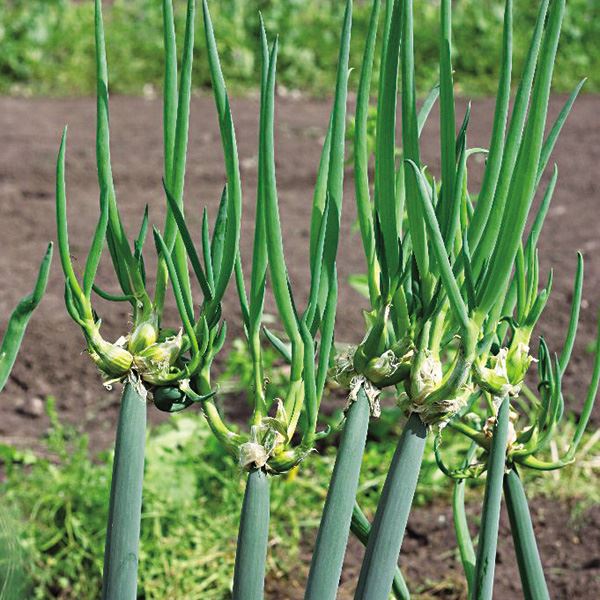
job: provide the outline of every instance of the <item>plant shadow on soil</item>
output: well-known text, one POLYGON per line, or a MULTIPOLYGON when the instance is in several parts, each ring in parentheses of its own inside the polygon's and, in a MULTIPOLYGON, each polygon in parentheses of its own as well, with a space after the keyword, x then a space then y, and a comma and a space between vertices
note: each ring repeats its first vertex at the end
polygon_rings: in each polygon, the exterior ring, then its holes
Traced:
MULTIPOLYGON (((54 163, 62 126, 68 122, 67 179, 71 244, 75 264, 82 264, 95 225, 98 203, 94 150, 95 102, 91 99, 56 100, 0 98, 0 238, 3 244, 0 259, 0 314, 5 314, 30 287, 47 240, 55 238, 54 211, 54 163)), ((580 328, 573 358, 565 377, 566 407, 578 415, 588 381, 592 357, 585 349, 594 338, 596 315, 600 300, 600 223, 596 206, 600 191, 595 170, 600 162, 600 96, 580 97, 559 141, 553 159, 559 166, 559 183, 540 243, 541 274, 554 267, 553 293, 538 334, 544 334, 552 350, 560 347, 566 330, 577 249, 587 258, 580 328)), ((34 447, 49 425, 36 411, 34 399, 55 395, 60 416, 89 433, 94 450, 112 445, 119 393, 104 390, 94 366, 84 354, 81 334, 65 313, 59 263, 55 260, 47 296, 34 316, 20 356, 0 404, 0 439, 5 443, 34 447)), ((329 108, 325 101, 279 99, 277 106, 276 156, 284 238, 289 271, 300 305, 305 301, 308 290, 307 247, 312 188, 329 108)), ((149 204, 152 223, 163 221, 161 102, 155 99, 115 97, 111 105, 113 164, 120 206, 129 231, 136 230, 145 204, 149 204)), ((600 598, 600 507, 589 508, 572 529, 568 527, 572 506, 536 498, 532 509, 553 598, 600 598)), ((454 545, 451 517, 445 506, 417 509, 411 517, 401 561, 408 579, 427 590, 423 597, 459 598, 464 591, 454 545)), ((224 178, 221 150, 212 99, 202 96, 193 99, 186 191, 187 215, 197 233, 204 204, 214 218, 224 178)), ((348 176, 339 253, 340 301, 337 324, 337 341, 358 342, 363 332, 362 299, 347 283, 348 275, 365 271, 359 235, 354 229, 353 184, 348 176)), ((233 100, 245 194, 241 253, 247 262, 251 252, 255 190, 258 105, 255 99, 233 100)), ((504 519, 499 556, 496 598, 520 597, 517 568, 504 519)), ((469 139, 470 146, 487 146, 494 102, 484 98, 473 102, 469 139)), ((114 308, 98 300, 107 338, 117 338, 129 326, 126 306, 114 308)), ((438 113, 434 111, 423 135, 423 161, 438 172, 438 113)), ((362 550, 358 544, 351 543, 339 598, 349 598, 359 569, 362 550)), ((301 598, 300 581, 270 581, 267 597, 283 600, 301 598)), ((237 301, 232 285, 224 306, 231 340, 240 335, 237 301)), ((115 281, 105 260, 99 273, 99 285, 115 291, 115 281)), ((244 413, 243 399, 235 396, 223 408, 234 419, 244 413)), ((481 168, 471 164, 470 189, 478 189, 481 168)), ((565 97, 553 97, 550 117, 556 115, 565 97)), ((589 427, 600 426, 600 412, 596 409, 589 427)), ((460 101, 456 115, 461 119, 467 102, 460 101)), ((151 422, 165 418, 151 409, 151 422)), ((171 305, 166 321, 176 315, 171 305)), ((266 311, 274 309, 270 298, 266 311)))

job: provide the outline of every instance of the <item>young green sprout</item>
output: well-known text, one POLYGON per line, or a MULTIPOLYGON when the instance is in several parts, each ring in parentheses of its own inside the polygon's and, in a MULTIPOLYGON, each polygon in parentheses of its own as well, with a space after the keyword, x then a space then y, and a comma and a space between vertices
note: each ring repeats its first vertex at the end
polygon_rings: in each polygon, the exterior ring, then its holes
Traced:
MULTIPOLYGON (((135 598, 143 473, 147 395, 151 395, 156 407, 166 412, 175 412, 199 402, 205 411, 217 413, 212 401, 213 392, 210 388, 210 369, 215 356, 223 345, 226 330, 221 320, 221 300, 233 272, 240 227, 240 198, 232 181, 223 200, 211 239, 206 221, 204 239, 204 266, 193 256, 192 267, 200 283, 203 297, 196 310, 192 296, 185 239, 180 235, 178 226, 184 219, 184 186, 190 105, 194 34, 195 0, 188 0, 184 41, 179 82, 172 1, 163 1, 165 57, 164 114, 164 170, 163 185, 168 208, 163 233, 154 227, 153 233, 158 259, 156 286, 152 295, 147 285, 143 249, 148 227, 148 209, 144 214, 139 233, 132 244, 127 237, 117 204, 110 157, 108 104, 108 79, 101 2, 95 1, 95 23, 97 82, 97 164, 100 193, 100 214, 81 280, 77 277, 71 259, 68 239, 65 176, 66 128, 62 138, 57 165, 56 205, 59 252, 65 277, 65 300, 69 314, 81 328, 91 357, 109 384, 118 381, 125 382, 117 432, 105 555, 103 598, 135 598), (93 307, 92 292, 111 302, 130 302, 133 326, 113 344, 101 336, 101 321, 93 307), (94 283, 105 240, 122 294, 108 294, 94 283), (166 293, 170 280, 181 322, 175 330, 165 327, 162 322, 166 293)), ((222 122, 225 143, 229 143, 228 124, 222 122)))
MULTIPOLYGON (((275 87, 278 41, 269 46, 265 30, 261 20, 262 66, 256 216, 249 294, 246 289, 241 256, 236 249, 235 274, 243 321, 253 368, 254 387, 250 392, 253 410, 248 433, 235 433, 208 401, 203 404, 204 412, 210 426, 225 448, 234 455, 248 475, 239 531, 232 597, 239 600, 257 600, 263 597, 269 518, 269 476, 285 473, 299 464, 312 450, 317 437, 317 414, 324 389, 332 346, 337 299, 336 258, 343 189, 344 152, 348 67, 352 6, 348 0, 344 19, 333 108, 318 172, 312 211, 310 256, 311 282, 308 306, 299 314, 285 263, 276 184, 274 134, 275 87), (265 376, 261 345, 262 331, 290 365, 290 375, 285 396, 269 404, 265 392, 265 376), (279 316, 289 343, 285 343, 271 332, 264 330, 263 312, 268 273, 279 316)), ((241 183, 233 123, 207 2, 203 1, 204 23, 213 89, 220 121, 227 180, 223 198, 235 197, 236 206, 241 203, 241 183)), ((199 264, 198 254, 183 218, 176 218, 177 224, 192 265, 199 264)), ((201 392, 211 389, 202 370, 192 380, 201 392)))
MULTIPOLYGON (((559 133, 580 87, 576 89, 550 130, 545 131, 550 89, 565 0, 542 0, 510 119, 509 110, 512 64, 512 0, 506 0, 500 76, 493 127, 481 189, 475 203, 468 191, 468 158, 481 150, 468 147, 469 108, 457 130, 453 80, 451 2, 444 0, 440 4, 439 89, 432 90, 419 113, 416 108, 412 1, 386 0, 384 12, 381 67, 377 106, 374 183, 372 192, 369 171, 370 156, 367 131, 372 68, 381 3, 374 1, 357 98, 354 156, 358 217, 367 263, 371 310, 366 314, 367 332, 362 343, 338 358, 333 376, 351 390, 347 421, 348 430, 378 411, 377 397, 385 387, 394 388, 408 418, 385 483, 370 534, 355 598, 373 600, 388 599, 429 429, 454 423, 483 394, 489 396, 493 419, 488 421, 489 470, 473 597, 490 598, 511 400, 519 391, 532 360, 529 351, 531 335, 548 298, 550 283, 539 293, 536 240, 555 182, 553 178, 528 240, 523 241, 527 218, 559 133), (441 173, 439 181, 427 174, 421 161, 419 137, 429 111, 439 92, 441 173), (402 147, 399 154, 395 143, 398 76, 401 82, 402 147), (506 321, 517 304, 509 339, 505 343, 506 321)), ((346 486, 336 484, 336 471, 343 468, 349 486, 354 484, 362 450, 349 459, 339 452, 321 528, 341 505, 346 486)), ((339 574, 337 566, 324 576, 311 598, 334 598, 339 574)), ((539 428, 547 430, 549 415, 544 411, 539 428)), ((312 571, 319 572, 318 559, 313 557, 312 571)), ((550 413, 557 416, 556 399, 550 413)))
POLYGON ((46 290, 54 246, 50 243, 42 260, 36 282, 32 293, 22 298, 12 312, 7 323, 3 338, 0 343, 0 392, 2 391, 11 373, 27 327, 32 314, 39 304, 46 290))

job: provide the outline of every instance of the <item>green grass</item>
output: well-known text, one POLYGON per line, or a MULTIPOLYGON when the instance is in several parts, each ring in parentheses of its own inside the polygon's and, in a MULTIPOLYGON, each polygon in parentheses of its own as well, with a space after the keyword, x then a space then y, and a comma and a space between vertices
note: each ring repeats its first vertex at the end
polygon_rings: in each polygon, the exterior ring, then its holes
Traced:
MULTIPOLYGON (((47 405, 52 424, 42 454, 0 446, 0 458, 5 465, 6 477, 0 488, 3 505, 13 507, 0 520, 0 580, 4 580, 10 567, 13 592, 6 600, 26 597, 34 599, 56 598, 85 600, 95 598, 100 587, 105 524, 112 454, 106 452, 92 458, 86 438, 58 420, 52 399, 47 405)), ((234 460, 224 453, 198 413, 189 411, 152 430, 147 448, 140 556, 140 594, 145 598, 223 599, 227 595, 234 563, 239 507, 243 493, 243 477, 234 460)), ((302 551, 301 541, 315 535, 334 459, 335 447, 323 446, 319 459, 307 459, 298 472, 272 481, 271 549, 268 568, 270 577, 298 577, 297 565, 302 551)), ((573 466, 557 472, 555 477, 528 477, 527 488, 530 495, 547 495, 561 500, 580 499, 579 509, 600 500, 594 481, 599 472, 600 436, 587 436, 581 447, 587 446, 587 457, 573 466)), ((398 413, 389 409, 371 430, 378 443, 367 443, 358 500, 371 518, 399 432, 398 413)), ((448 497, 452 486, 436 467, 431 446, 427 448, 415 502, 422 506, 448 497)), ((449 464, 460 463, 465 441, 448 431, 444 438, 443 455, 449 464)), ((480 495, 482 481, 470 487, 470 496, 480 495)), ((556 443, 570 439, 567 431, 556 443)))
MULTIPOLYGON (((338 45, 337 32, 341 24, 344 3, 336 0, 221 0, 210 2, 223 65, 231 91, 245 91, 256 88, 260 61, 258 10, 262 10, 268 31, 280 34, 279 85, 319 96, 332 89, 338 45)), ((6 0, 0 13, 0 94, 70 95, 95 93, 92 2, 76 2, 72 0, 6 0)), ((162 85, 163 65, 161 3, 154 0, 116 0, 111 4, 105 2, 108 55, 111 66, 111 92, 137 94, 162 85)), ((498 74, 501 38, 502 2, 498 0, 459 0, 454 6, 454 22, 456 86, 469 95, 494 93, 498 74)), ((594 0, 569 0, 556 70, 555 91, 568 91, 583 77, 590 76, 586 91, 600 91, 600 47, 596 41, 600 36, 600 5, 594 0)), ((418 91, 424 92, 437 78, 438 2, 430 1, 415 3, 415 21, 419 23, 415 36, 418 91)), ((537 3, 520 0, 515 3, 515 65, 518 69, 526 53, 526 40, 534 22, 537 3)), ((350 64, 355 67, 360 63, 368 22, 369 2, 356 1, 350 64)), ((195 50, 194 86, 207 88, 210 81, 206 50, 202 42, 195 50)), ((185 2, 177 2, 176 7, 178 25, 184 20, 185 2)), ((350 83, 357 84, 356 73, 350 83)))

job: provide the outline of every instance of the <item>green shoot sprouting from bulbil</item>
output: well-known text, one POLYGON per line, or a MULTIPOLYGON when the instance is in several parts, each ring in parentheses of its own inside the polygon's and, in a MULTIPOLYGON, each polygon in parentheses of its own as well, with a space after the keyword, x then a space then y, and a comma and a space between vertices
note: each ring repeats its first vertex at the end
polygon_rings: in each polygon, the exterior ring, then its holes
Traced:
MULTIPOLYGON (((269 517, 269 476, 287 472, 298 465, 312 450, 317 439, 317 416, 325 385, 332 348, 337 299, 336 259, 343 192, 344 158, 349 49, 352 18, 352 4, 349 0, 346 7, 340 47, 337 82, 331 117, 317 176, 312 211, 310 257, 311 284, 307 308, 302 313, 298 311, 285 261, 279 212, 276 179, 274 131, 275 113, 275 87, 278 45, 276 38, 270 47, 262 19, 259 24, 262 60, 258 155, 258 178, 253 251, 248 292, 238 245, 239 231, 235 238, 235 278, 253 371, 253 387, 248 392, 253 408, 248 432, 234 433, 211 403, 204 402, 204 413, 214 433, 247 473, 247 483, 241 514, 233 586, 234 600, 260 600, 263 596, 269 517), (285 397, 269 402, 265 390, 266 377, 261 347, 263 333, 291 366, 285 397), (287 343, 264 327, 263 311, 268 278, 287 343)), ((203 0, 204 26, 212 84, 220 124, 227 180, 222 201, 236 207, 241 206, 242 188, 233 121, 207 2, 203 0)), ((199 255, 184 219, 172 205, 181 238, 201 286, 211 285, 210 277, 203 283, 204 272, 194 266, 200 264, 199 255)), ((199 381, 198 390, 207 390, 202 372, 191 381, 199 381)), ((205 256, 207 245, 204 222, 202 246, 205 256)))
POLYGON ((11 373, 27 327, 32 314, 39 304, 46 290, 54 246, 50 243, 42 260, 36 282, 32 293, 22 298, 10 315, 3 338, 0 344, 0 392, 2 391, 11 373))
MULTIPOLYGON (((311 284, 308 305, 302 314, 298 312, 285 262, 277 198, 274 137, 275 85, 278 42, 270 46, 261 20, 262 66, 256 216, 249 290, 247 292, 242 262, 237 246, 234 254, 236 283, 254 372, 254 385, 251 391, 253 408, 249 434, 233 434, 217 414, 205 411, 209 423, 217 436, 247 470, 266 469, 272 473, 285 472, 297 465, 312 449, 317 433, 317 413, 325 384, 333 340, 333 329, 337 299, 336 256, 341 213, 349 46, 351 22, 351 3, 348 3, 343 26, 337 84, 332 113, 315 186, 311 227, 311 284), (291 366, 289 384, 285 399, 277 399, 270 407, 265 395, 261 345, 263 333, 291 366), (264 327, 263 313, 268 274, 279 316, 288 341, 283 341, 264 327), (300 444, 295 448, 290 442, 298 429, 302 412, 307 413, 300 444)), ((232 115, 219 60, 216 41, 207 3, 203 2, 205 31, 213 89, 221 128, 227 182, 222 202, 235 196, 234 206, 241 206, 241 181, 232 115)), ((201 262, 191 235, 183 218, 175 218, 192 266, 201 262)), ((202 272, 194 269, 201 285, 202 272)))

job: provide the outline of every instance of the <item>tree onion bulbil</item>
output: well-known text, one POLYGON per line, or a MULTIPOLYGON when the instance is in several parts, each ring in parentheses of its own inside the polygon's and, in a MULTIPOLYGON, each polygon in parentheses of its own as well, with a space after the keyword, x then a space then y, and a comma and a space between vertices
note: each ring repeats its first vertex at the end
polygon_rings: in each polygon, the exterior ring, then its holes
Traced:
MULTIPOLYGON (((96 156, 100 197, 100 214, 80 280, 74 269, 68 239, 65 169, 67 130, 63 133, 57 162, 56 207, 59 254, 65 278, 65 299, 68 313, 82 329, 88 352, 109 385, 121 381, 124 385, 116 440, 103 580, 103 598, 135 598, 137 583, 137 552, 140 522, 147 398, 152 399, 159 410, 177 412, 197 403, 205 413, 218 415, 210 385, 210 369, 215 356, 223 345, 226 332, 221 316, 221 300, 233 272, 240 229, 241 202, 238 193, 225 194, 211 236, 205 214, 204 232, 205 264, 192 260, 192 268, 200 283, 202 298, 197 303, 193 300, 186 245, 178 225, 184 218, 184 194, 194 40, 195 0, 188 0, 185 30, 179 75, 172 2, 163 0, 165 60, 165 79, 163 104, 164 156, 163 188, 167 207, 165 224, 162 232, 154 226, 153 235, 157 256, 156 284, 152 293, 147 284, 144 251, 148 230, 149 210, 144 213, 138 235, 130 242, 121 219, 112 173, 109 133, 108 74, 101 1, 95 0, 95 19, 97 98, 96 156), (93 307, 92 293, 112 302, 125 302, 131 305, 132 327, 114 342, 105 341, 101 333, 101 320, 93 307), (118 294, 110 293, 95 285, 95 276, 106 241, 116 278, 121 289, 118 294), (169 281, 172 289, 180 320, 175 328, 165 326, 162 321, 169 281)), ((221 122, 225 143, 229 143, 227 123, 221 122)))

